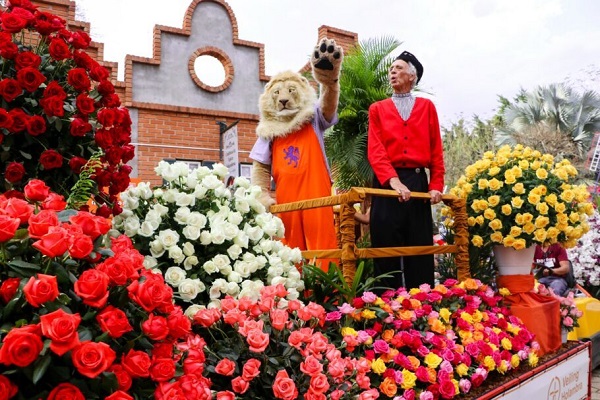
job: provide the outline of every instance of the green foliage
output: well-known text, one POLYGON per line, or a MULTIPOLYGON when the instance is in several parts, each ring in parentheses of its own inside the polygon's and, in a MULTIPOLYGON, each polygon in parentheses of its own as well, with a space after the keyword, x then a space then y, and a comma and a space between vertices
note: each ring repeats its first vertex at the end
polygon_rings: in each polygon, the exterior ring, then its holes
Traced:
POLYGON ((332 168, 332 173, 338 187, 344 189, 356 186, 370 186, 373 177, 373 173, 366 156, 368 123, 368 109, 371 104, 389 97, 391 93, 387 77, 387 72, 392 60, 390 55, 402 43, 392 37, 387 36, 379 39, 371 39, 362 42, 346 54, 343 62, 340 83, 339 122, 326 133, 325 140, 326 151, 332 168))
POLYGON ((103 155, 103 151, 99 150, 95 153, 94 153, 83 167, 75 184, 71 189, 67 202, 68 207, 72 209, 79 209, 89 201, 97 190, 97 183, 91 178, 98 168, 102 168, 101 158, 103 155))

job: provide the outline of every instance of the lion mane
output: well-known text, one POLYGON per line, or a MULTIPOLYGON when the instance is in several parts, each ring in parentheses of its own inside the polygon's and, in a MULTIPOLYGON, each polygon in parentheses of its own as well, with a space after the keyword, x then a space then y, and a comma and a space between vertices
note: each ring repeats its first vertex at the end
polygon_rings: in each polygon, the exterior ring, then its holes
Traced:
POLYGON ((266 86, 259 100, 260 119, 256 130, 257 135, 266 139, 271 139, 284 136, 299 129, 305 123, 313 117, 315 104, 317 100, 316 92, 307 79, 298 73, 291 71, 284 71, 273 76, 266 86))

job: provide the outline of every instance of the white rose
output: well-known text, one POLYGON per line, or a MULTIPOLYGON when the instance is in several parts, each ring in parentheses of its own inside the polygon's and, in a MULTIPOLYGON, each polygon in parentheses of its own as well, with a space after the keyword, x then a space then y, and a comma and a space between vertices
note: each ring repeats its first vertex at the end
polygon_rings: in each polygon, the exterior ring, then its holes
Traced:
POLYGON ((157 238, 149 243, 150 251, 151 255, 156 258, 160 257, 164 254, 165 250, 165 249, 162 243, 161 243, 157 238))
POLYGON ((162 168, 159 173, 157 170, 157 172, 164 180, 168 182, 172 182, 177 179, 179 178, 179 174, 176 168, 174 168, 172 164, 168 164, 168 165, 162 167, 162 168))
POLYGON ((240 199, 236 198, 235 201, 235 209, 244 214, 246 214, 251 211, 250 210, 250 206, 249 202, 245 199, 240 199))
POLYGON ((195 250, 194 245, 190 242, 185 242, 182 247, 183 253, 187 256, 192 256, 194 253, 195 255, 195 250))
POLYGON ((218 177, 222 179, 225 178, 228 174, 228 169, 224 164, 220 163, 214 163, 212 167, 213 171, 218 177))
POLYGON ((284 274, 284 270, 282 266, 280 265, 276 265, 268 268, 267 274, 271 277, 280 276, 284 274))
POLYGON ((245 177, 241 176, 234 178, 234 185, 242 188, 246 189, 250 187, 250 181, 245 177))
POLYGON ((144 258, 143 265, 145 269, 152 269, 156 267, 157 265, 157 261, 154 257, 148 256, 144 256, 144 258))
POLYGON ((207 187, 200 184, 201 185, 197 185, 194 189, 194 195, 197 199, 201 199, 205 198, 208 188, 207 187))
POLYGON ((200 243, 204 246, 210 245, 212 242, 212 236, 210 232, 208 231, 202 231, 200 235, 200 243))
POLYGON ((180 247, 175 245, 168 248, 168 252, 169 258, 171 258, 175 263, 180 264, 182 263, 185 258, 185 257, 181 248, 180 247))
POLYGON ((227 253, 232 260, 233 260, 237 259, 242 252, 242 248, 238 245, 237 244, 233 244, 227 249, 227 253))
POLYGON ((174 162, 176 163, 172 164, 174 169, 175 169, 179 177, 187 177, 190 171, 189 166, 187 163, 183 162, 174 162))
POLYGON ((264 232, 268 235, 272 237, 281 237, 277 235, 279 231, 277 223, 273 220, 271 220, 263 226, 264 232))
POLYGON ((233 242, 243 248, 248 248, 249 239, 247 235, 244 231, 240 230, 239 231, 237 235, 233 240, 233 242))
POLYGON ((179 240, 179 234, 173 230, 169 229, 166 229, 159 232, 158 239, 163 245, 163 246, 167 248, 169 247, 177 244, 179 240))
POLYGON ((139 200, 137 197, 123 196, 121 196, 126 198, 123 200, 124 206, 125 207, 129 209, 133 210, 138 208, 140 204, 139 205, 139 200))
POLYGON ((162 198, 164 191, 160 188, 155 188, 153 192, 153 196, 158 199, 162 198))
POLYGON ((226 239, 227 238, 222 228, 218 227, 216 228, 212 228, 210 234, 211 232, 211 242, 214 244, 223 244, 226 239))
POLYGON ((162 217, 168 214, 169 213, 169 209, 168 207, 161 204, 156 204, 153 206, 153 210, 155 211, 162 217))
POLYGON ((255 199, 251 199, 250 201, 249 199, 249 205, 254 212, 258 214, 263 214, 267 212, 266 208, 265 207, 259 200, 255 199))
POLYGON ((235 225, 228 222, 227 222, 223 225, 222 229, 225 236, 227 240, 231 240, 235 238, 239 232, 239 228, 235 225))
POLYGON ((190 270, 191 269, 195 266, 199 264, 199 261, 197 257, 195 256, 190 256, 186 257, 183 263, 183 265, 186 270, 190 270))
POLYGON ((152 237, 155 231, 155 229, 151 223, 147 221, 143 221, 138 231, 138 234, 144 237, 152 237))
POLYGON ((223 186, 220 186, 216 188, 214 192, 216 197, 219 198, 230 199, 231 197, 231 192, 227 187, 223 186))
POLYGON ((291 250, 290 248, 286 246, 278 251, 278 254, 281 259, 285 262, 289 262, 291 255, 291 250))
POLYGON ((230 212, 228 216, 227 215, 227 220, 232 224, 238 226, 239 226, 243 219, 242 215, 239 212, 235 211, 234 212, 230 212))
POLYGON ((188 307, 184 313, 185 316, 188 317, 192 321, 197 312, 205 308, 206 307, 196 304, 194 304, 189 307, 188 307))
POLYGON ((191 211, 188 206, 183 206, 178 209, 175 213, 174 217, 175 221, 182 225, 187 223, 187 220, 191 212, 191 211))
POLYGON ((228 282, 224 279, 220 278, 217 278, 213 283, 210 289, 209 290, 209 297, 212 299, 216 299, 220 297, 222 292, 225 292, 227 287, 228 282))
POLYGON ((228 282, 225 292, 228 295, 235 297, 239 294, 240 290, 240 288, 238 284, 234 282, 228 282))
POLYGON ((126 219, 124 223, 124 232, 127 236, 132 237, 136 235, 137 234, 140 227, 140 223, 138 218, 136 217, 138 216, 134 216, 126 219))
POLYGON ((256 242, 263 238, 264 232, 260 227, 256 226, 253 227, 248 224, 247 223, 244 227, 244 232, 247 234, 248 238, 254 242, 256 242))
POLYGON ((281 284, 285 286, 287 281, 287 278, 280 276, 276 276, 271 280, 270 285, 275 286, 279 284, 281 284))
POLYGON ((205 166, 200 166, 200 167, 194 170, 194 174, 198 180, 200 180, 206 176, 210 175, 211 173, 211 169, 205 166))
POLYGON ((147 200, 151 198, 153 194, 152 190, 149 183, 147 182, 141 182, 136 185, 139 192, 139 197, 140 197, 145 200, 147 200))
POLYGON ((224 276, 229 276, 233 270, 232 266, 231 265, 227 265, 223 267, 218 271, 224 276))
POLYGON ((295 264, 301 262, 303 259, 303 257, 300 249, 296 247, 291 250, 291 255, 290 253, 289 260, 290 262, 295 264))
POLYGON ((164 191, 163 196, 164 201, 165 201, 168 203, 173 203, 175 202, 175 198, 178 192, 178 190, 176 189, 168 189, 164 191))
POLYGON ((171 285, 171 286, 176 287, 186 278, 187 274, 183 269, 179 267, 174 266, 168 268, 165 273, 164 277, 165 281, 171 285))
POLYGON ((214 175, 208 175, 202 179, 202 185, 209 189, 215 190, 217 188, 221 186, 224 186, 223 182, 216 176, 214 175))
POLYGON ((238 272, 234 271, 232 271, 227 277, 228 281, 231 282, 239 283, 242 282, 243 278, 242 277, 238 272))
POLYGON ((191 212, 187 219, 187 224, 195 226, 201 229, 205 227, 207 222, 207 220, 206 216, 199 212, 195 211, 191 212))
POLYGON ((238 273, 241 277, 245 278, 249 278, 252 272, 252 267, 250 263, 248 262, 242 261, 238 261, 234 264, 233 271, 234 272, 238 273))
POLYGON ((162 175, 164 169, 170 166, 171 165, 167 162, 163 160, 161 160, 154 169, 155 173, 158 175, 162 175))
POLYGON ((182 231, 183 235, 189 240, 197 240, 200 236, 200 230, 198 227, 190 225, 186 225, 182 231))
POLYGON ((229 257, 223 254, 219 254, 213 257, 213 261, 218 269, 221 270, 225 267, 230 265, 230 261, 229 257))
POLYGON ((209 260, 205 262, 202 267, 206 273, 211 274, 215 273, 219 271, 219 269, 212 260, 209 260))
POLYGON ((180 192, 175 196, 175 201, 176 205, 181 206, 194 206, 195 202, 195 197, 193 194, 189 194, 180 192))
POLYGON ((264 267, 267 263, 268 261, 266 257, 262 255, 258 255, 256 258, 256 262, 258 263, 258 269, 260 269, 264 267))
POLYGON ((179 284, 178 288, 178 292, 183 301, 190 301, 196 298, 201 291, 201 286, 202 284, 199 279, 194 279, 186 278, 179 284))
POLYGON ((266 254, 270 253, 273 248, 273 241, 268 239, 264 239, 266 240, 262 240, 259 244, 260 248, 264 254, 266 254))
POLYGON ((221 302, 219 299, 213 299, 206 305, 207 309, 222 309, 221 302))
POLYGON ((198 179, 196 175, 197 174, 192 174, 188 175, 185 182, 185 186, 189 189, 193 190, 198 184, 198 179))
MULTIPOLYGON (((288 295, 285 297, 289 300, 296 300, 299 298, 299 294, 298 289, 294 288, 288 288, 288 295)), ((299 290, 304 290, 302 289, 301 289, 299 290)))

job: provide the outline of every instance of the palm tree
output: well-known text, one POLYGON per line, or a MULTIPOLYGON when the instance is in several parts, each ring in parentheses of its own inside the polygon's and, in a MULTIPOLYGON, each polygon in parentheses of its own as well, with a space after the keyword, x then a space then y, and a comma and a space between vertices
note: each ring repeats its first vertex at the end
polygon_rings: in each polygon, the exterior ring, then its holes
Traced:
POLYGON ((504 107, 503 118, 506 126, 497 132, 496 139, 497 144, 513 144, 529 132, 538 132, 542 130, 551 130, 557 132, 563 139, 574 145, 580 158, 584 158, 588 150, 594 133, 600 130, 600 97, 596 92, 588 90, 580 93, 565 84, 553 84, 546 86, 540 86, 529 92, 522 89, 513 102, 504 107))
POLYGON ((392 61, 391 54, 402 43, 391 36, 378 39, 371 39, 361 42, 344 57, 340 82, 339 122, 326 134, 325 139, 326 150, 332 169, 332 173, 337 186, 341 189, 347 189, 354 186, 370 186, 373 178, 373 173, 366 155, 369 106, 374 102, 385 99, 391 95, 391 89, 388 82, 387 73, 392 61))

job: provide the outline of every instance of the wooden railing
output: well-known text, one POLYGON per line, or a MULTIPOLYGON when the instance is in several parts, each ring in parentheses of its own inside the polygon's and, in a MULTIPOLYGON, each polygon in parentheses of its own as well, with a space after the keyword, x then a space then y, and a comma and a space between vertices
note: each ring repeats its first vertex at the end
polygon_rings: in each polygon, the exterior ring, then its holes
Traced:
MULTIPOLYGON (((462 281, 470 277, 468 247, 468 233, 466 207, 464 199, 460 199, 453 195, 442 195, 442 201, 453 210, 455 236, 453 245, 433 246, 421 246, 377 248, 358 248, 356 244, 354 215, 355 211, 354 204, 363 202, 367 196, 398 197, 397 192, 393 190, 362 188, 355 187, 347 192, 342 194, 282 204, 277 204, 270 207, 270 213, 278 213, 315 208, 330 206, 339 206, 339 228, 340 248, 336 249, 310 250, 302 252, 304 258, 308 259, 319 258, 339 258, 343 275, 348 284, 353 281, 356 270, 357 259, 366 258, 377 258, 399 256, 451 253, 456 253, 455 259, 457 268, 457 280, 462 281)), ((411 199, 429 199, 430 195, 426 193, 411 192, 411 199)))

